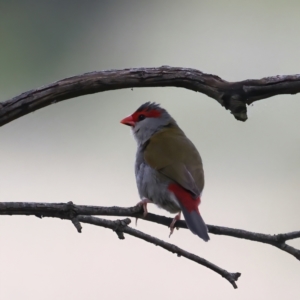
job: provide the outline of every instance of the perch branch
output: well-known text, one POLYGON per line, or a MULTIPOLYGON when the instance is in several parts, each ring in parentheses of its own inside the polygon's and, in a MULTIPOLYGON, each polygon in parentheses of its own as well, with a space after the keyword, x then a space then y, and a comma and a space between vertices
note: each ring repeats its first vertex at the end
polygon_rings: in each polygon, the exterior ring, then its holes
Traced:
MULTIPOLYGON (((132 217, 139 218, 169 227, 173 219, 149 213, 144 219, 141 205, 127 208, 117 207, 110 207, 90 206, 76 205, 71 202, 65 203, 41 203, 19 202, 0 202, 0 215, 33 215, 41 217, 47 216, 73 220, 79 215, 83 215, 88 216, 92 215, 132 217)), ((223 235, 254 241, 271 245, 294 256, 298 260, 300 260, 300 250, 286 244, 286 241, 293 239, 300 238, 300 231, 272 235, 268 234, 256 233, 244 230, 218 226, 214 225, 207 225, 210 234, 223 235)), ((186 222, 182 220, 176 222, 176 227, 181 228, 187 228, 186 222)))
POLYGON ((179 87, 202 93, 214 99, 231 112, 237 120, 243 121, 247 120, 247 105, 259 100, 281 94, 297 94, 300 90, 300 75, 281 75, 254 80, 251 79, 237 82, 228 82, 215 75, 207 74, 195 69, 165 66, 155 68, 134 68, 119 70, 115 70, 97 71, 66 78, 45 86, 25 92, 13 98, 0 103, 0 126, 43 107, 68 99, 88 94, 113 90, 138 87, 179 87))
MULTIPOLYGON (((73 204, 72 202, 55 204, 39 203, 0 203, 0 215, 34 215, 40 218, 47 217, 52 217, 71 220, 78 232, 81 232, 82 227, 80 223, 86 223, 112 229, 118 235, 119 239, 125 239, 124 234, 125 233, 159 246, 171 252, 195 262, 208 268, 222 276, 231 283, 234 288, 237 288, 236 282, 241 275, 240 273, 231 273, 204 259, 194 254, 188 252, 172 244, 168 243, 128 226, 131 222, 130 219, 118 220, 113 221, 91 216, 89 214, 93 214, 93 209, 98 215, 101 210, 101 207, 78 206, 73 204), (80 215, 80 211, 84 211, 88 215, 80 215)), ((117 207, 112 207, 114 211, 124 212, 125 210, 140 211, 140 207, 136 207, 125 209, 117 207)), ((105 215, 109 215, 111 209, 107 208, 105 215)))

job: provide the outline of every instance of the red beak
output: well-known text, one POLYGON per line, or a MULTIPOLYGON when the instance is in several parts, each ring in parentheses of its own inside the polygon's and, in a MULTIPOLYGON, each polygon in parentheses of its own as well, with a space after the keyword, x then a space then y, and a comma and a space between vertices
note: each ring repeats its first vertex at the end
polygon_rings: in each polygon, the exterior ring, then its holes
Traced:
POLYGON ((125 118, 120 121, 120 123, 125 124, 123 125, 133 126, 135 125, 135 121, 134 123, 132 116, 129 116, 125 118))

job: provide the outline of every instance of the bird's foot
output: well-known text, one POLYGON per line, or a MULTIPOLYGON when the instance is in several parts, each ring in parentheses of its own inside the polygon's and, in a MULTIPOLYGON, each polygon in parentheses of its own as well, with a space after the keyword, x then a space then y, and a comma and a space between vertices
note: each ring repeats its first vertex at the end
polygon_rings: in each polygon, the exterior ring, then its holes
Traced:
MULTIPOLYGON (((179 220, 180 220, 181 216, 181 212, 179 212, 174 218, 171 223, 170 226, 170 233, 169 237, 171 237, 172 233, 173 234, 175 227, 176 222, 179 220)), ((177 229, 179 229, 178 227, 177 229)))
MULTIPOLYGON (((146 198, 144 198, 139 202, 136 204, 139 205, 143 207, 143 218, 145 218, 148 213, 147 206, 148 203, 153 203, 152 201, 146 198)), ((136 217, 136 227, 137 225, 138 217, 137 219, 136 217)))
POLYGON ((148 212, 147 208, 147 204, 149 203, 153 203, 152 201, 146 198, 144 198, 139 202, 136 204, 139 205, 143 207, 143 212, 144 210, 143 215, 144 219, 145 218, 148 212))

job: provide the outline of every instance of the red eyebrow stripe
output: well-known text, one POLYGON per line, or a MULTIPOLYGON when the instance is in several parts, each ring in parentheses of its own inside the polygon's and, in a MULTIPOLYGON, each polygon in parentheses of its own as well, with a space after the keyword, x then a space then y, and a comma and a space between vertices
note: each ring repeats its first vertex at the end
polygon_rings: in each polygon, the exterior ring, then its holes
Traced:
POLYGON ((159 117, 161 116, 161 112, 158 110, 152 110, 147 112, 144 114, 148 117, 152 117, 154 118, 159 117))
POLYGON ((161 112, 158 110, 151 110, 149 111, 145 110, 143 111, 136 111, 136 112, 132 114, 132 118, 136 121, 138 120, 139 115, 143 115, 142 114, 149 118, 157 118, 161 116, 161 112))

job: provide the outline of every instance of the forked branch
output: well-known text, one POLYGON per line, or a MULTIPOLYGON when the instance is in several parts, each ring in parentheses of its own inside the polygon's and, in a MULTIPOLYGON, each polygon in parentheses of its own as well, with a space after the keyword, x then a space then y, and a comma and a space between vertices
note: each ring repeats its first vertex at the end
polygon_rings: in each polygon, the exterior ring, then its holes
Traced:
POLYGON ((131 222, 130 219, 118 220, 113 221, 91 216, 92 215, 113 215, 117 216, 129 214, 134 217, 140 217, 143 213, 140 206, 130 208, 110 207, 82 206, 75 205, 71 202, 65 203, 30 203, 14 202, 0 203, 0 215, 33 215, 40 218, 47 217, 52 217, 71 220, 78 232, 81 232, 82 227, 80 223, 86 223, 112 229, 118 235, 119 239, 124 239, 124 233, 131 235, 160 247, 174 253, 179 257, 182 256, 188 259, 206 267, 219 274, 231 283, 234 288, 237 288, 236 282, 241 275, 240 273, 231 273, 204 259, 192 253, 186 251, 172 244, 166 242, 128 226, 131 222))
MULTIPOLYGON (((185 257, 205 266, 213 270, 227 279, 236 288, 235 282, 241 273, 230 273, 209 262, 204 259, 183 250, 174 245, 167 243, 156 238, 129 227, 129 219, 123 220, 112 221, 100 219, 92 216, 104 216, 131 217, 144 219, 144 220, 167 226, 170 226, 172 219, 166 217, 148 213, 145 219, 143 215, 142 207, 138 206, 126 208, 118 207, 109 207, 91 206, 75 205, 71 202, 65 203, 40 203, 18 202, 0 202, 0 215, 34 215, 38 217, 53 217, 71 220, 78 232, 82 232, 80 222, 88 223, 109 228, 114 229, 120 238, 124 238, 123 232, 145 240, 172 252, 185 257)), ((243 230, 212 225, 207 225, 210 233, 218 235, 224 235, 263 243, 271 245, 294 256, 298 260, 300 260, 300 250, 286 244, 286 241, 293 239, 300 238, 300 231, 273 235, 251 232, 243 230)), ((181 228, 187 228, 185 221, 176 221, 176 227, 181 228)))

